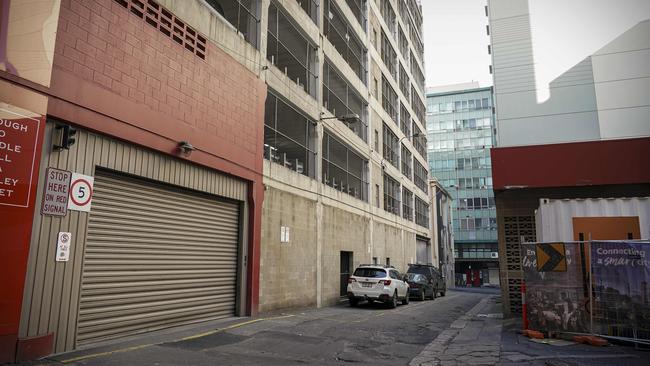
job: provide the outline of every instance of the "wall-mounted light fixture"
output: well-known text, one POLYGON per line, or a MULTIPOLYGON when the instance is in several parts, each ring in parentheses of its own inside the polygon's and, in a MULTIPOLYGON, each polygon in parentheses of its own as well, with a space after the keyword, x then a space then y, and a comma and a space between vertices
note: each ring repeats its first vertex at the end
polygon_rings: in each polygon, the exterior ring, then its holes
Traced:
POLYGON ((190 143, 186 141, 180 141, 178 145, 178 149, 181 154, 185 156, 189 156, 192 152, 192 151, 196 150, 194 146, 190 143))
MULTIPOLYGON (((360 116, 357 114, 345 114, 347 115, 328 117, 322 117, 321 116, 320 121, 333 119, 337 119, 345 123, 357 123, 361 122, 360 116)), ((321 113, 321 115, 323 114, 325 113, 321 113)))
POLYGON ((400 144, 403 139, 407 138, 412 139, 410 138, 425 136, 425 134, 421 132, 420 132, 413 134, 409 136, 405 136, 401 138, 400 138, 399 142, 400 144))

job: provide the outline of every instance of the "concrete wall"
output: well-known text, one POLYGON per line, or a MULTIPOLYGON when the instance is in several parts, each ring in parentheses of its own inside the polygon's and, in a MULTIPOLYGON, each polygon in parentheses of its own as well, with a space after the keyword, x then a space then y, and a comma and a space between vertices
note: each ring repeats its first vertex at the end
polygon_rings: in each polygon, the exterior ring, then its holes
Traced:
POLYGON ((260 312, 276 308, 302 307, 316 305, 317 238, 316 207, 316 201, 273 188, 269 188, 265 193, 265 198, 262 211, 263 219, 262 231, 261 266, 260 281, 264 284, 260 289, 260 312), (281 243, 281 226, 290 227, 290 239, 288 243, 281 243))
MULTIPOLYGON (((375 207, 374 194, 367 203, 356 199, 351 199, 348 195, 277 164, 264 160, 265 199, 263 206, 263 217, 260 284, 260 312, 266 312, 282 308, 299 307, 326 306, 336 304, 340 299, 340 251, 353 252, 353 268, 363 263, 372 263, 372 258, 376 256, 383 265, 389 257, 390 263, 400 271, 406 271, 408 263, 414 263, 416 254, 416 235, 431 237, 430 230, 388 213, 381 207, 375 207), (280 243, 280 226, 290 227, 290 242, 280 243)), ((377 167, 372 169, 377 177, 381 177, 381 169, 377 167)), ((437 258, 433 249, 431 255, 436 263, 437 258)), ((380 206, 384 206, 382 195, 380 206)))
POLYGON ((650 122, 648 118, 650 114, 650 51, 650 19, 638 24, 598 51, 591 57, 593 66, 598 115, 601 137, 605 139, 644 136, 650 136, 650 122))
MULTIPOLYGON (((531 15, 527 0, 489 0, 490 28, 496 103, 498 120, 498 146, 531 145, 645 136, 650 135, 650 125, 647 119, 650 108, 647 102, 650 98, 650 41, 647 35, 650 30, 650 21, 644 21, 631 28, 609 43, 600 45, 601 49, 569 68, 549 84, 550 97, 540 103, 543 85, 537 85, 535 74, 546 66, 535 58, 536 46, 543 47, 536 41, 543 29, 531 27, 531 15)), ((535 13, 536 19, 553 15, 535 13)), ((558 40, 558 46, 566 47, 558 40)))

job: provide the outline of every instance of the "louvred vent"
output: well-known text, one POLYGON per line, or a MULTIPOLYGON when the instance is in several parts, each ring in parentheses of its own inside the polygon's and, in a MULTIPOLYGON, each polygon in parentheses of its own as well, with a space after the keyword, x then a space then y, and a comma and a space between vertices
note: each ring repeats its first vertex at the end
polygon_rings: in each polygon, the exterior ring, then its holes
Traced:
POLYGON ((150 25, 154 27, 180 45, 200 58, 205 60, 206 48, 206 38, 199 34, 192 28, 176 17, 169 11, 153 0, 113 0, 127 9, 133 14, 144 20, 150 25))

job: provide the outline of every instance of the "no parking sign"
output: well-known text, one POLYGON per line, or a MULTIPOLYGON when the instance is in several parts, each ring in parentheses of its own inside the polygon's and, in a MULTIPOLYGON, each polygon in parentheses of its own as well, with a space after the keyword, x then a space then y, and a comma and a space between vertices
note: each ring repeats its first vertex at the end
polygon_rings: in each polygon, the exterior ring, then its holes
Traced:
POLYGON ((69 192, 70 196, 68 202, 68 209, 71 210, 90 212, 93 192, 94 177, 76 173, 72 173, 69 192))

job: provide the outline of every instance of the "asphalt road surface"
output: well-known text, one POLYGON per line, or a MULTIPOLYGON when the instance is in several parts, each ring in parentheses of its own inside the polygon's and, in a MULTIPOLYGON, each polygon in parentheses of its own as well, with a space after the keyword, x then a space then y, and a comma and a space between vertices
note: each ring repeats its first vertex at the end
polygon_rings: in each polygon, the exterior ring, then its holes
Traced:
POLYGON ((388 309, 380 304, 361 304, 355 308, 344 305, 319 309, 289 312, 271 315, 260 320, 244 320, 190 337, 184 335, 176 340, 156 341, 147 345, 125 346, 121 349, 87 351, 80 354, 63 354, 41 362, 53 364, 101 366, 116 365, 303 365, 325 365, 353 363, 380 365, 406 365, 455 320, 464 314, 488 294, 463 291, 448 291, 447 296, 422 302, 413 301, 408 305, 400 305, 395 309, 388 309))

